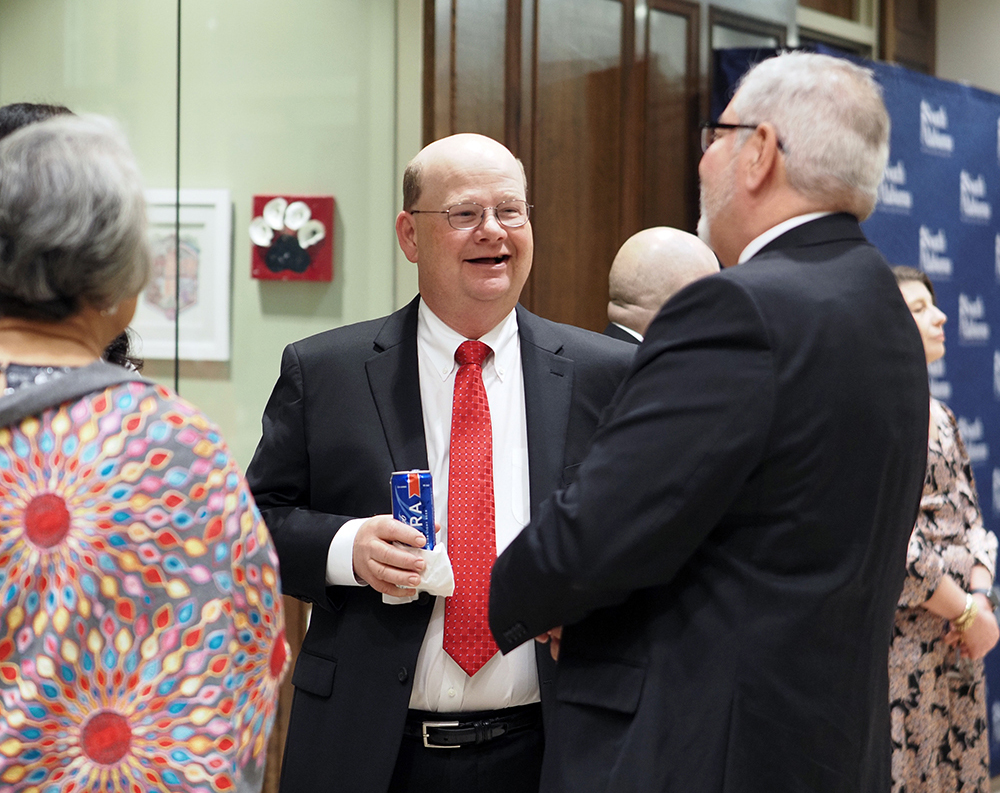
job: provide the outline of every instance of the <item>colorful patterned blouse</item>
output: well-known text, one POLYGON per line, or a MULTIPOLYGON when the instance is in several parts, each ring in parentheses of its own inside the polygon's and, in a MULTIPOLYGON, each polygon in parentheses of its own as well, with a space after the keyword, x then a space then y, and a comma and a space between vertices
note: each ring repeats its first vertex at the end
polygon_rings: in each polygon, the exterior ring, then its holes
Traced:
POLYGON ((276 705, 277 687, 288 664, 276 553, 246 484, 215 427, 200 412, 163 387, 131 381, 42 412, 0 432, 0 789, 14 793, 69 793, 73 791, 229 791, 245 784, 245 771, 259 774, 276 705))

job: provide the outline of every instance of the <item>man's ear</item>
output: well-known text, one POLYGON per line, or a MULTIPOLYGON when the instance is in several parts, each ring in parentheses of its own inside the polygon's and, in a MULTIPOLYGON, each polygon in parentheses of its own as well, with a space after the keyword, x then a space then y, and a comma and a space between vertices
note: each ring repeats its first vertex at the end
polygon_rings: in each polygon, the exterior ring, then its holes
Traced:
POLYGON ((416 229, 412 214, 402 210, 397 216, 395 227, 399 246, 409 262, 416 263, 418 250, 416 229))
POLYGON ((780 146, 776 131, 770 123, 765 122, 757 126, 743 147, 741 153, 745 158, 745 182, 747 190, 751 192, 757 192, 771 180, 780 166, 780 146))

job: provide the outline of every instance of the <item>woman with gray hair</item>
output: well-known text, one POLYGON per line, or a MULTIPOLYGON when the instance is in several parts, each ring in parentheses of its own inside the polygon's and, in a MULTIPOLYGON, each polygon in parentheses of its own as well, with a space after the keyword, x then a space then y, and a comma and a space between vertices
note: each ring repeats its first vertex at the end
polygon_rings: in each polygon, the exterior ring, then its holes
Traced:
MULTIPOLYGON (((21 128, 60 115, 74 115, 70 109, 62 105, 19 102, 0 106, 0 140, 21 128)), ((105 360, 140 371, 145 363, 132 352, 133 343, 128 329, 113 339, 104 352, 103 356, 105 360)))
POLYGON ((9 791, 82 789, 234 790, 260 788, 266 742, 287 657, 276 554, 245 482, 214 425, 176 395, 100 358, 108 343, 126 328, 150 269, 141 178, 123 136, 107 120, 64 116, 33 124, 0 141, 0 614, 0 787, 9 791))

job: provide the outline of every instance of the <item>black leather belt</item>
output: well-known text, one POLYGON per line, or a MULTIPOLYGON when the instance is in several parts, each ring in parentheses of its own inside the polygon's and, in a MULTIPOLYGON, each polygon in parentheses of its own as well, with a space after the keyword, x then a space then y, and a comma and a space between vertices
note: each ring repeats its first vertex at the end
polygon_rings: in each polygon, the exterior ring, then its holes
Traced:
POLYGON ((461 713, 448 714, 409 710, 404 730, 404 736, 421 739, 426 748, 459 748, 463 746, 482 744, 500 737, 540 726, 542 722, 540 702, 489 712, 461 713))

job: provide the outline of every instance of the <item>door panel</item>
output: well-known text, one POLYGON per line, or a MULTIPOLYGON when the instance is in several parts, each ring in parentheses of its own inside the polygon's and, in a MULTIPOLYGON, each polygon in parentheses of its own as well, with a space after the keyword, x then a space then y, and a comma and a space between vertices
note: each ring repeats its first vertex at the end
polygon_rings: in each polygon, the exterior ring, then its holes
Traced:
POLYGON ((621 4, 612 0, 540 0, 537 33, 537 74, 531 195, 534 203, 535 257, 532 290, 532 305, 545 316, 567 317, 576 324, 596 329, 606 325, 607 273, 618 246, 620 158, 620 90, 621 4))
POLYGON ((535 240, 535 262, 521 302, 542 316, 600 331, 606 323, 607 274, 618 247, 630 234, 650 225, 671 225, 693 231, 697 218, 696 183, 698 109, 700 105, 698 42, 699 5, 681 0, 428 0, 425 51, 425 136, 428 141, 459 131, 476 131, 504 142, 525 163, 535 240))
POLYGON ((665 225, 693 231, 697 223, 696 203, 698 146, 695 132, 699 122, 695 63, 691 61, 696 33, 695 27, 687 16, 654 8, 650 10, 648 25, 647 88, 646 95, 644 192, 645 202, 642 227, 665 225))
POLYGON ((502 141, 505 131, 504 100, 505 70, 505 32, 506 10, 503 3, 474 0, 456 0, 454 14, 454 132, 477 132, 502 141), (482 31, 490 31, 491 35, 482 35, 482 31))

